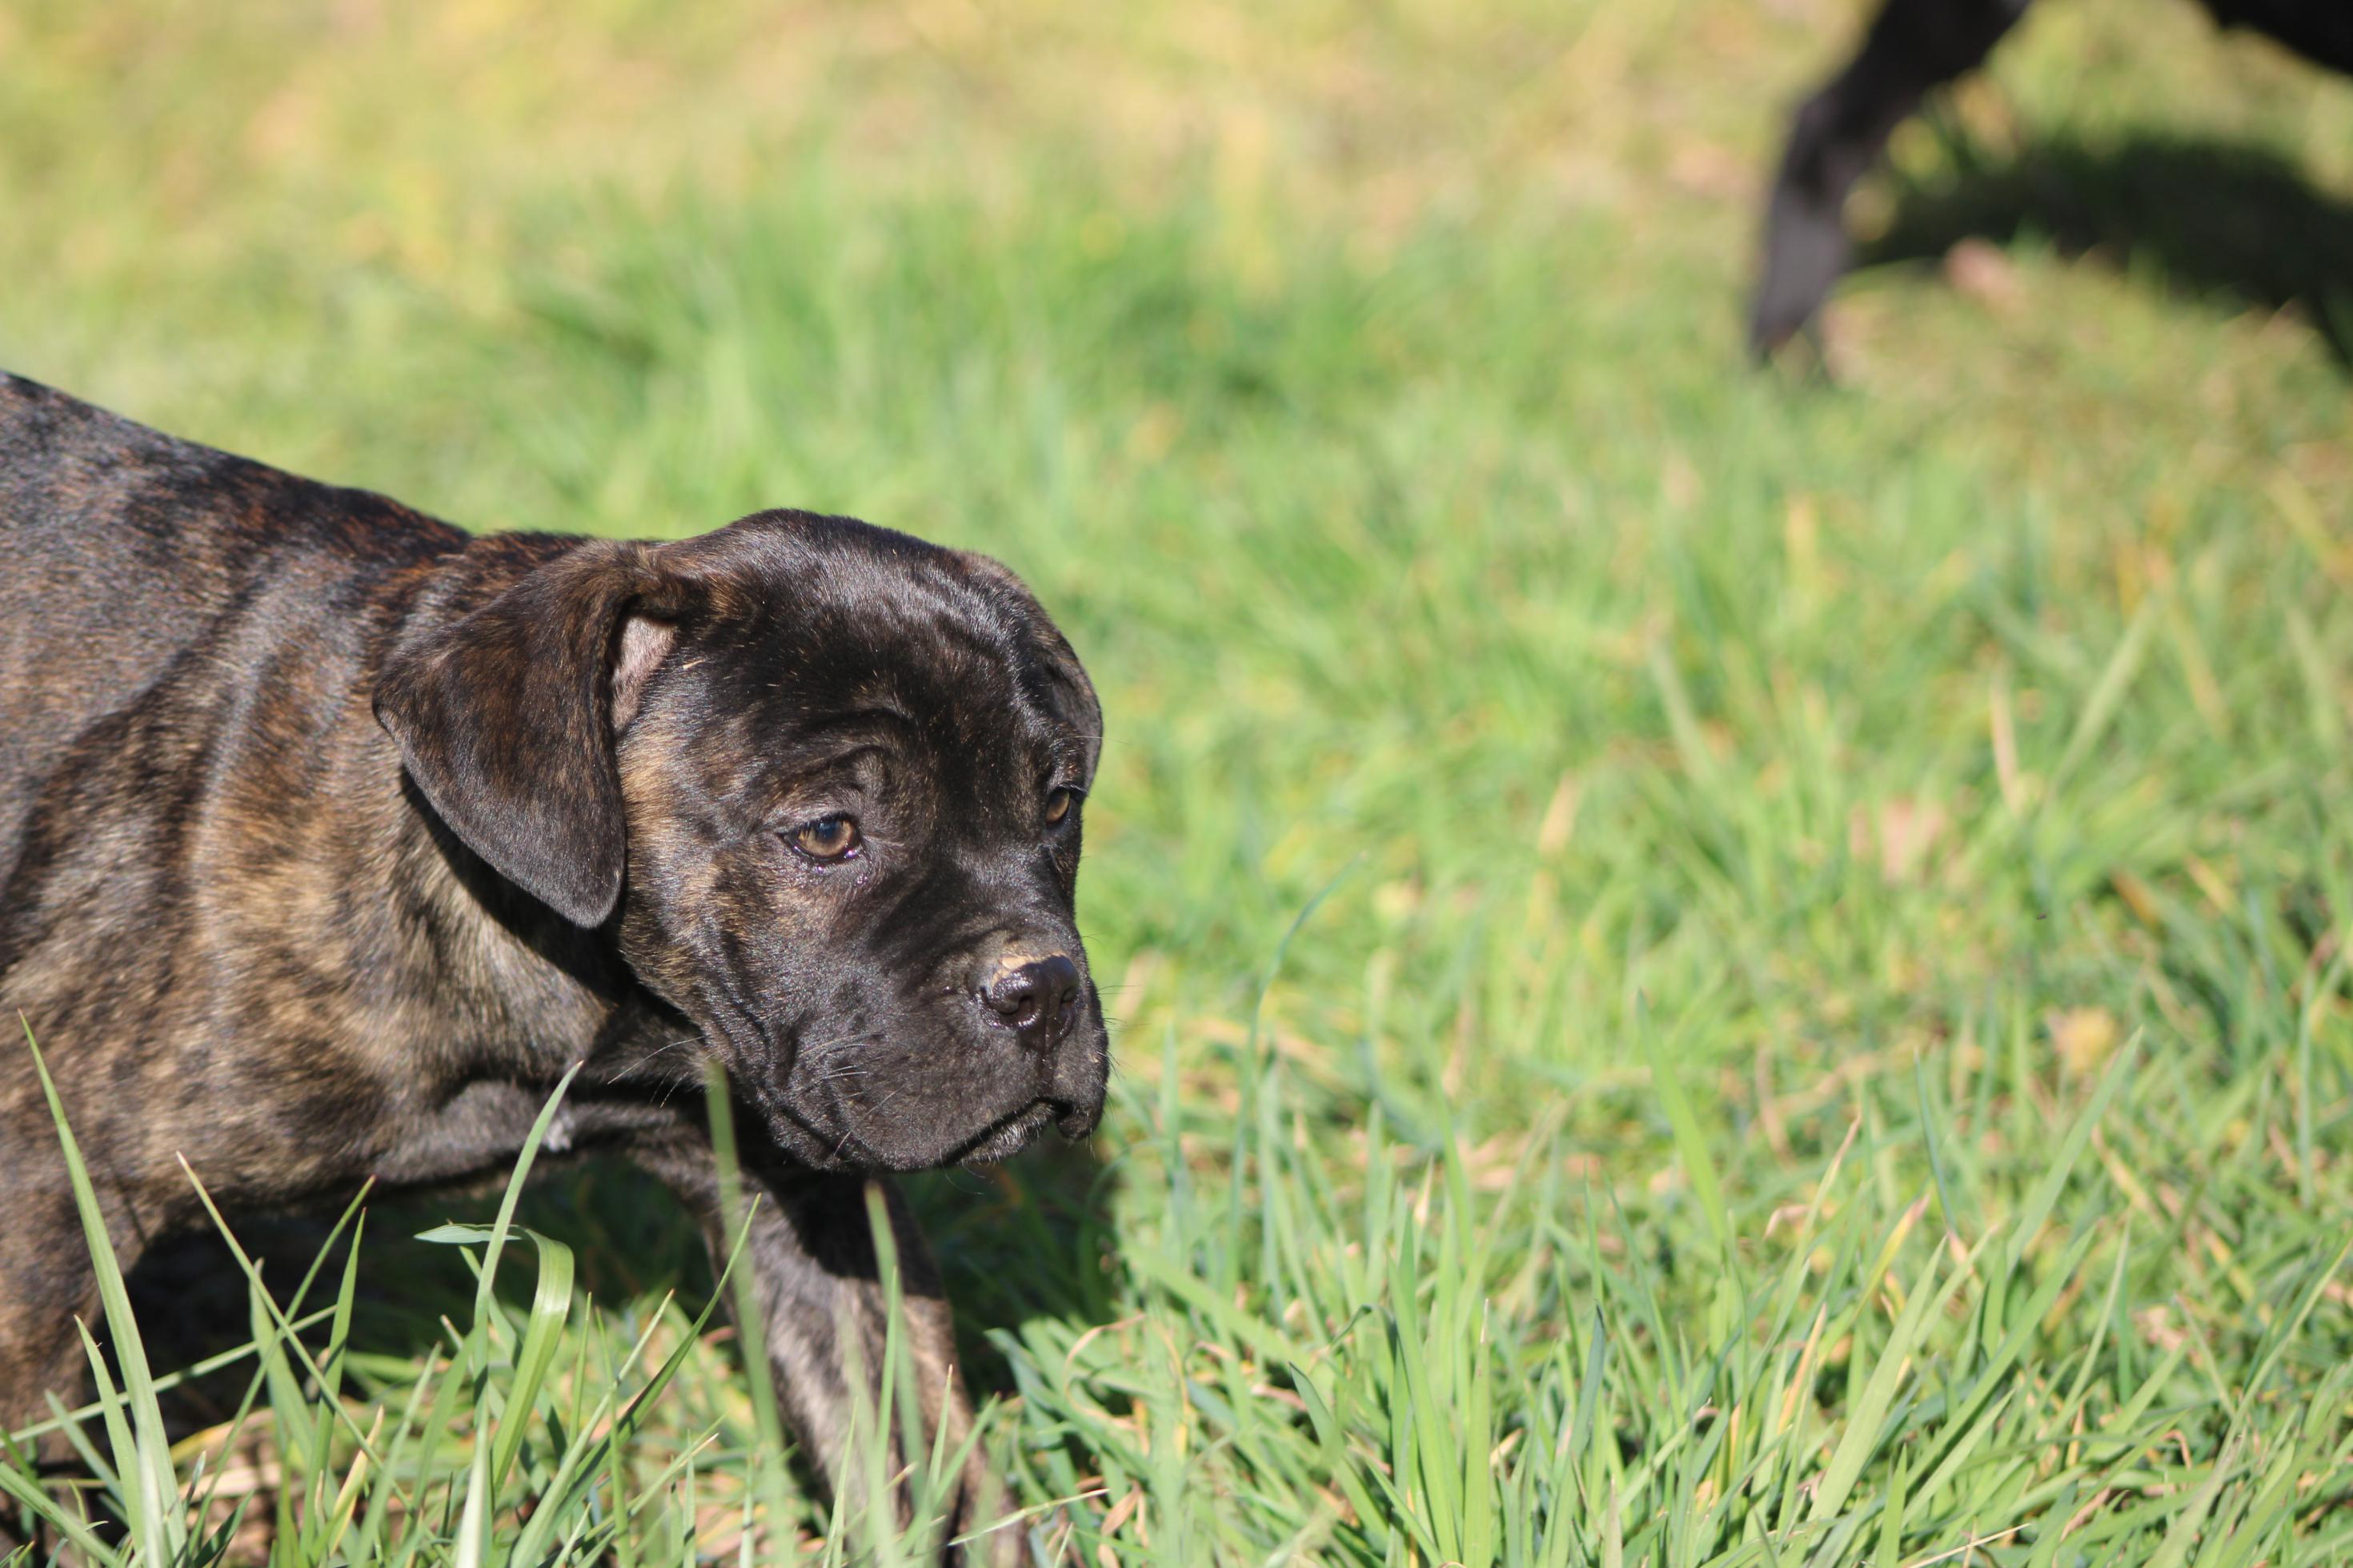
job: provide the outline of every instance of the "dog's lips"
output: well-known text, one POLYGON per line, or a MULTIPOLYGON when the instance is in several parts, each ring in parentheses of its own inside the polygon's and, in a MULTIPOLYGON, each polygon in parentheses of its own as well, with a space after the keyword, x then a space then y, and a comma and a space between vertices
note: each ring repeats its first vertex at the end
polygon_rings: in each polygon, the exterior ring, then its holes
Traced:
POLYGON ((1025 1147, 1050 1121, 1065 1139, 1077 1142, 1092 1135, 1100 1121, 1100 1107, 1071 1107, 1042 1098, 1000 1122, 974 1145, 975 1152, 965 1154, 960 1163, 977 1163, 1005 1158, 1025 1147), (999 1143, 1006 1145, 1000 1152, 980 1153, 982 1150, 995 1150, 999 1143))
POLYGON ((994 1163, 1009 1157, 1025 1148, 1052 1116, 1052 1107, 1045 1101, 1036 1101, 987 1127, 954 1159, 954 1163, 965 1166, 994 1163))
POLYGON ((753 1097, 770 1125, 771 1135, 811 1169, 881 1169, 906 1171, 996 1163, 1021 1151, 1051 1121, 1068 1136, 1083 1137, 1095 1118, 1082 1111, 1066 1111, 1046 1099, 1032 1100, 990 1121, 955 1145, 917 1152, 892 1146, 898 1140, 875 1135, 884 1129, 859 1127, 860 1118, 838 1097, 829 1097, 823 1112, 814 1116, 769 1086, 757 1086, 753 1097), (1073 1122, 1084 1124, 1073 1132, 1073 1122))

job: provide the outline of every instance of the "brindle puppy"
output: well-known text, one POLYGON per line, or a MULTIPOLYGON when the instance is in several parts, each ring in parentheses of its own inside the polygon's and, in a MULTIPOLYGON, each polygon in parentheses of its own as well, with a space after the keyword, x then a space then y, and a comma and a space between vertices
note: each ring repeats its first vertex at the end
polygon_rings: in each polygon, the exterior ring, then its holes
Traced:
MULTIPOLYGON (((833 1471, 852 1402, 837 1323, 853 1324, 873 1368, 885 1319, 861 1192, 877 1173, 1005 1158, 1050 1123, 1074 1139, 1093 1128, 1105 1093, 1106 1033, 1072 915, 1082 804, 1099 752, 1100 708, 1073 652, 1013 574, 993 562, 846 519, 773 511, 670 545, 461 532, 373 494, 324 486, 157 434, 22 379, 0 380, 0 1016, 22 1012, 46 1053, 126 1265, 150 1238, 198 1217, 183 1156, 218 1198, 244 1209, 347 1193, 364 1176, 399 1185, 467 1179, 505 1169, 561 1073, 584 1062, 548 1147, 621 1150, 663 1177, 706 1227, 718 1220, 702 1089, 707 1059, 724 1066, 760 1206, 750 1248, 782 1405, 821 1465, 833 1471)), ((52 1124, 22 1044, 0 1052, 0 1423, 24 1425, 81 1383, 73 1319, 97 1300, 52 1124)), ((893 1194, 911 1335, 932 1423, 967 1424, 937 1279, 893 1194)), ((970 1469, 961 1528, 988 1500, 970 1469)))

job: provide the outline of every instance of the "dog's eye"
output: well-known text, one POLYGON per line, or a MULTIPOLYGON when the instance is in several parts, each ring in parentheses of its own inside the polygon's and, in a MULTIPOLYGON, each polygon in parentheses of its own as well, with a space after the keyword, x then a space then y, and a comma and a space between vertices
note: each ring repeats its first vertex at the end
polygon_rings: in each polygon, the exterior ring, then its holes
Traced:
POLYGON ((860 848, 862 842, 856 821, 845 815, 833 814, 805 823, 793 831, 791 840, 797 850, 810 859, 822 862, 836 862, 849 858, 860 848))
POLYGON ((1070 817, 1077 797, 1076 791, 1067 788, 1057 788, 1048 792, 1042 818, 1049 827, 1060 826, 1070 817))

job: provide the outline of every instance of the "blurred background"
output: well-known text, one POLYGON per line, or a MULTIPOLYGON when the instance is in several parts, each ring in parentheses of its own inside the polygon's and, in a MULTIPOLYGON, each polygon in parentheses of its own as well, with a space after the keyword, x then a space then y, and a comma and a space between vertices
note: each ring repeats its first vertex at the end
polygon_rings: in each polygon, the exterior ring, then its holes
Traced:
MULTIPOLYGON (((1087 1552, 1259 1561, 1312 1518, 1353 1542, 1308 1428, 1248 1391, 1351 1321, 1314 1282, 1360 1278, 1369 1192, 1444 1163, 1429 1235, 1485 1234, 1500 1401, 1538 1430, 1588 1363, 1572 1324, 1609 1321, 1624 1453, 1678 1427, 1685 1372, 1737 1335, 1705 1237, 1766 1269, 1851 1125, 1863 1128, 1853 1204, 1893 1224, 1935 1171, 1958 1231, 2010 1214, 2128 1039, 2142 1063, 2068 1192, 2110 1219, 2084 1271, 2120 1281, 2111 1309, 2046 1320, 2052 1355, 2100 1330, 2123 1398, 2186 1331, 2211 1348, 2218 1383, 2167 1389, 2200 1463, 2223 1451, 2231 1384, 2348 1213, 2353 1046, 2333 965, 2353 902, 2348 735, 2353 577, 2353 87, 2174 0, 2047 0, 1979 74, 1905 128, 1850 212, 1868 265, 1832 302, 1825 376, 1750 370, 1740 337, 1764 189, 1793 104, 1850 52, 1864 16, 1854 0, 635 5, 630 0, 16 4, 0 16, 0 364, 167 429, 485 527, 678 535, 772 504, 848 513, 1003 557, 1037 586, 1102 684, 1110 739, 1091 815, 1082 914, 1117 1025, 1116 1115, 1090 1150, 923 1184, 985 1386, 1016 1397, 1002 1433, 1026 1499, 1103 1491, 1065 1520, 1087 1552), (1263 1222, 1294 1189, 1315 1215, 1276 1242, 1263 1222), (1534 1169, 1545 1201, 1493 1209, 1534 1169)), ((665 1214, 609 1172, 545 1199, 560 1224, 625 1238, 583 1264, 609 1301, 699 1268, 665 1214)), ((2326 1300, 2279 1378, 2318 1377, 2353 1345, 2341 1290, 2326 1300)), ((680 1420, 738 1420, 721 1349, 680 1420)))

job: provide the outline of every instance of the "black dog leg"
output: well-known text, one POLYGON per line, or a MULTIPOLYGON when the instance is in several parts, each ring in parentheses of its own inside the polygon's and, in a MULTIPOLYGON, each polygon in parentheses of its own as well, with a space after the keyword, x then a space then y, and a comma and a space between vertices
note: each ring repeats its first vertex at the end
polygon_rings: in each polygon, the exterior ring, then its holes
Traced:
POLYGON ((1764 276, 1753 307, 1750 344, 1760 358, 1808 325, 1847 262, 1849 247, 1841 216, 1849 188, 1878 156, 1894 127, 1914 111, 1926 91, 1977 65, 2025 10, 2031 0, 1886 0, 1856 58, 1798 112, 1771 196, 1765 239, 1764 276))
MULTIPOLYGON (((762 1330, 782 1414, 836 1494, 856 1499, 866 1485, 857 1457, 870 1435, 852 1426, 872 1417, 890 1324, 864 1193, 870 1181, 882 1192, 899 1259, 901 1309, 898 1335, 917 1387, 897 1387, 886 1471, 895 1478, 929 1465, 934 1437, 944 1428, 944 1454, 955 1456, 971 1428, 972 1414, 955 1361, 951 1313, 936 1271, 902 1198, 886 1179, 781 1170, 756 1157, 747 1160, 744 1192, 758 1205, 738 1268, 749 1267, 762 1305, 762 1330), (901 1409, 908 1398, 916 1400, 924 1450, 904 1453, 901 1409)), ((717 1265, 733 1239, 723 1229, 713 1160, 707 1147, 681 1142, 638 1151, 638 1160, 670 1185, 706 1224, 717 1265)), ((976 1449, 955 1478, 942 1543, 1003 1516, 1002 1495, 976 1449)), ((943 1551, 943 1563, 1006 1563, 1016 1560, 1020 1542, 1018 1528, 1009 1526, 965 1548, 943 1551)), ((902 1482, 897 1512, 908 1523, 908 1488, 902 1482)))

